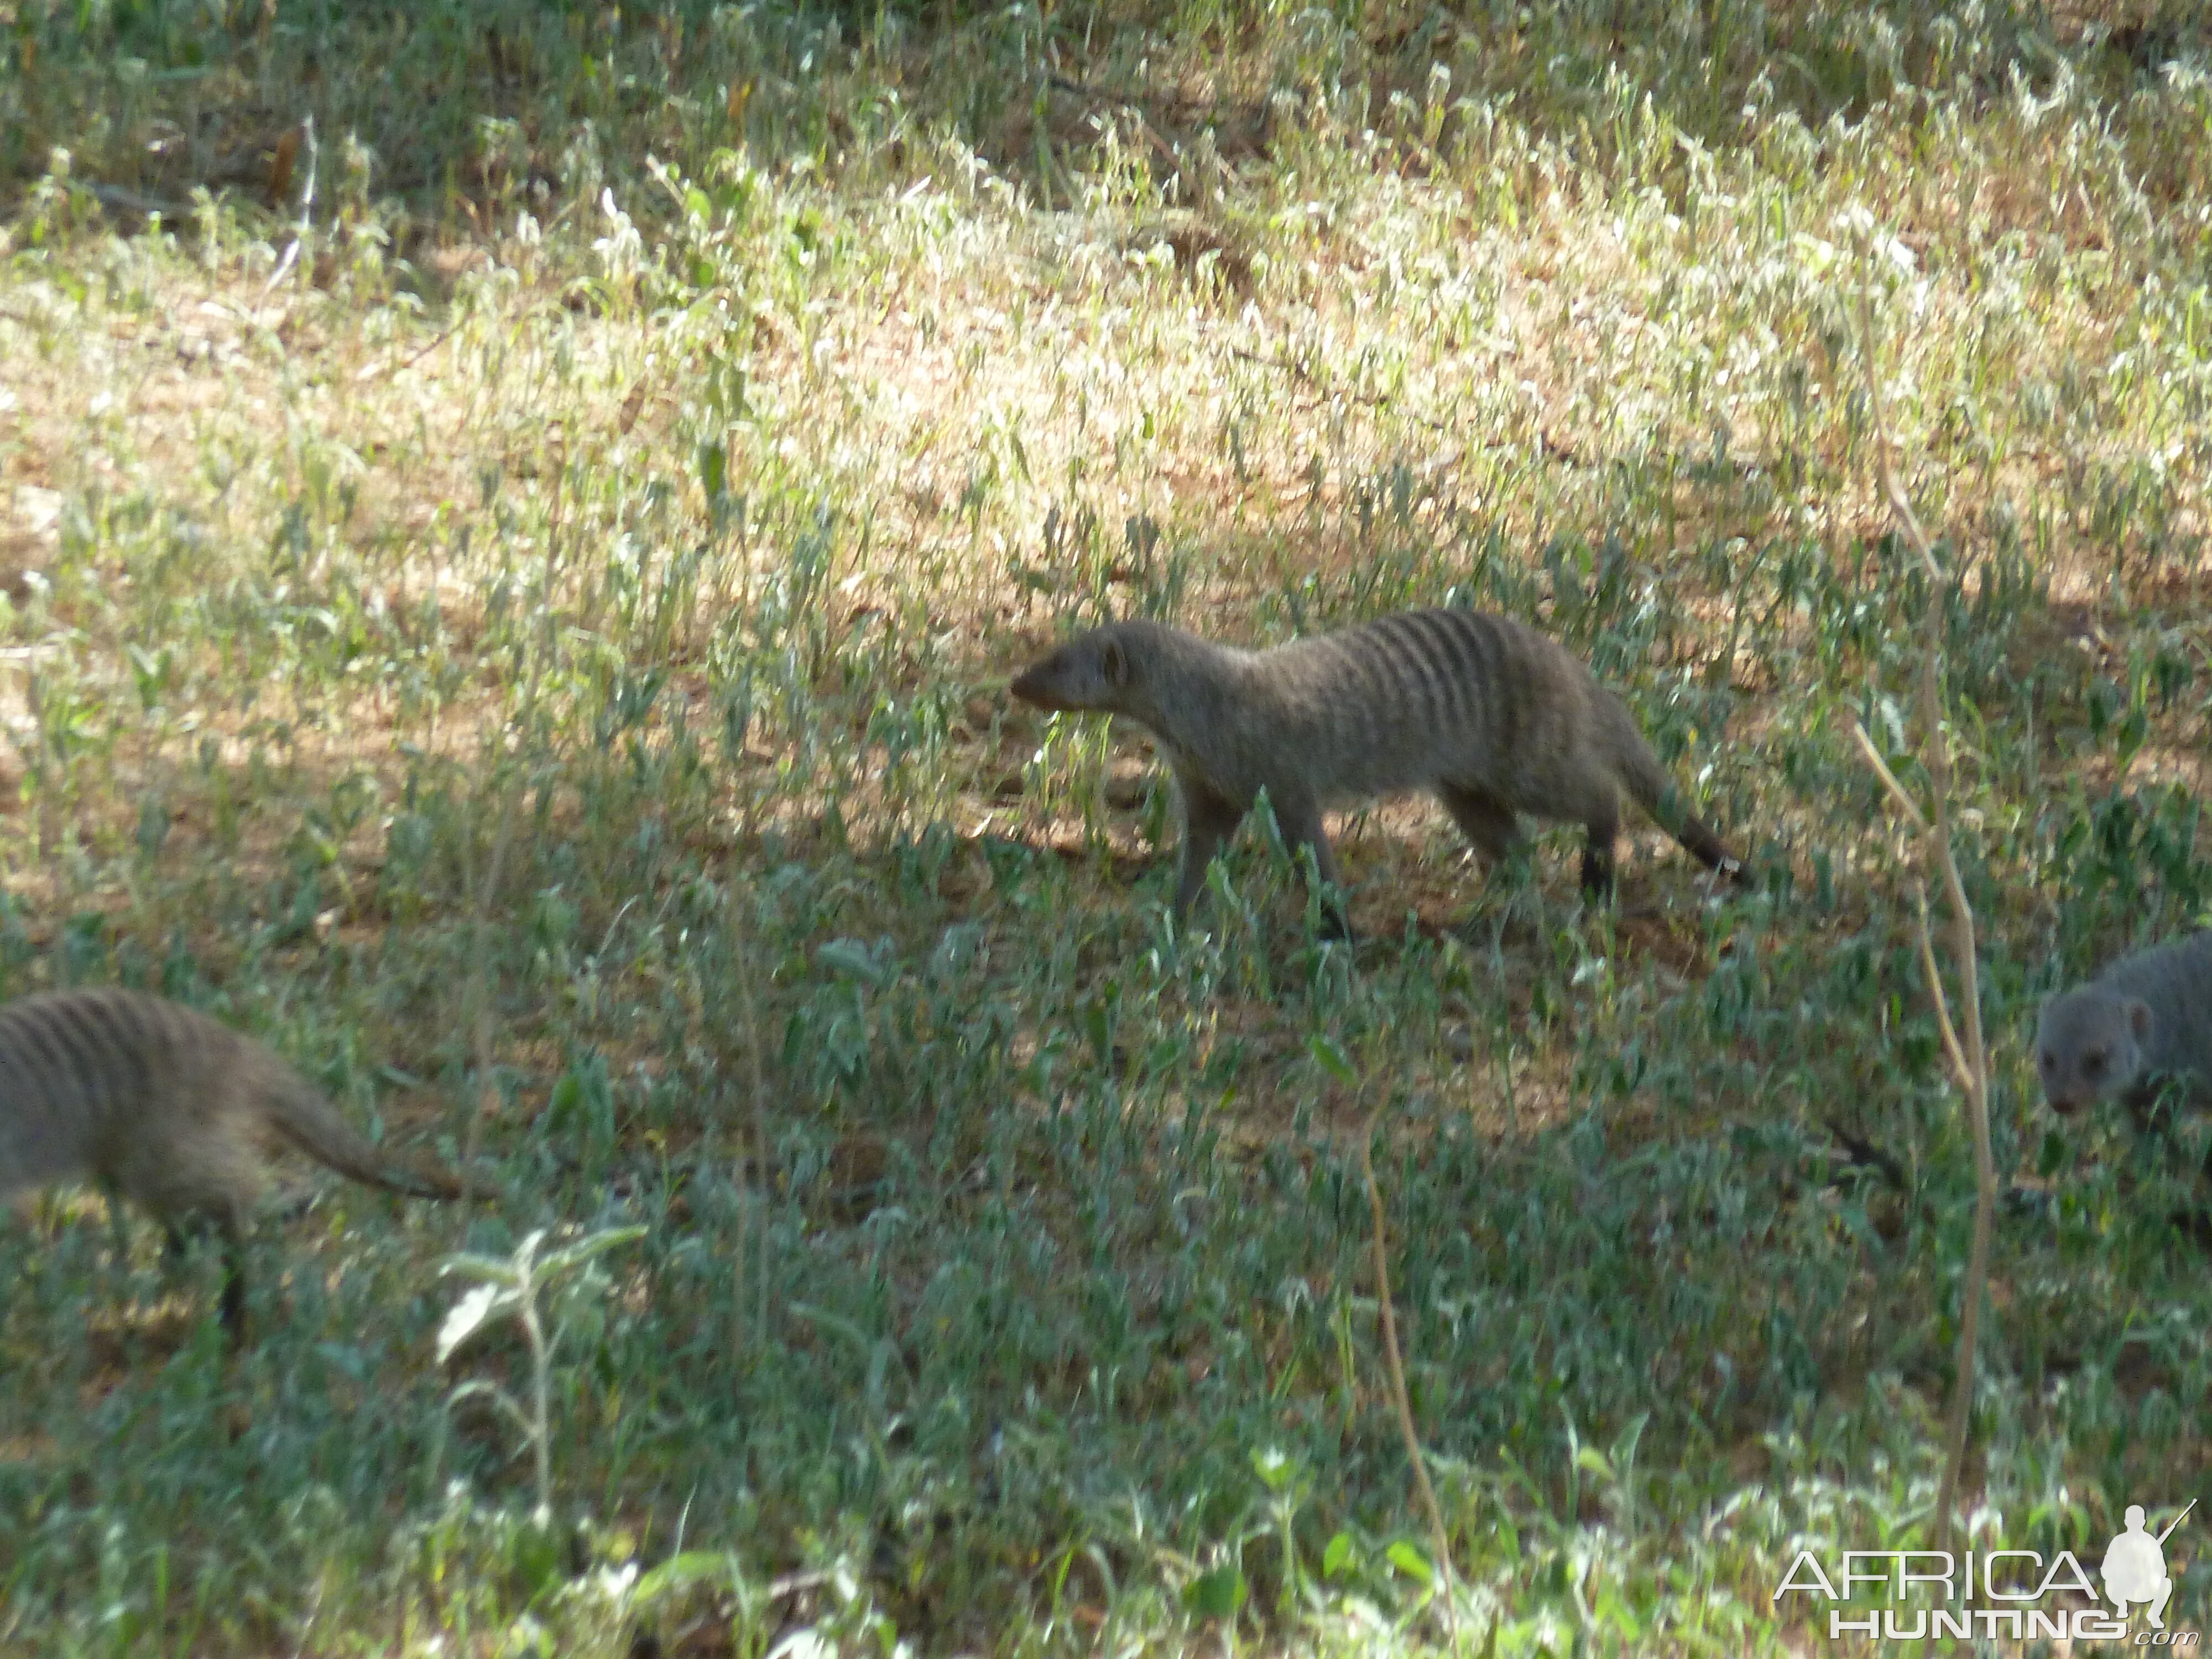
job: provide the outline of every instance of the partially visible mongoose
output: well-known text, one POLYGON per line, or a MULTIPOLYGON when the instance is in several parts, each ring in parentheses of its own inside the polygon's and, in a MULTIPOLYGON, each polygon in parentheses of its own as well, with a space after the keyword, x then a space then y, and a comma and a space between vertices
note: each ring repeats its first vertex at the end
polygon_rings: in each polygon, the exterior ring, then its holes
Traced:
POLYGON ((88 1180, 136 1200, 163 1224, 173 1251, 181 1250, 187 1229, 212 1225, 224 1243, 222 1322, 234 1345, 245 1340, 244 1233, 265 1178, 262 1149, 280 1139, 349 1178, 411 1195, 451 1199, 483 1188, 439 1167, 401 1164, 348 1127, 315 1089, 270 1049, 196 1011, 155 995, 106 988, 41 994, 0 1006, 0 1199, 64 1181, 88 1180))
POLYGON ((1470 841, 1493 861, 1510 858, 1522 840, 1516 813, 1583 823, 1588 833, 1581 881, 1595 893, 1611 889, 1621 793, 1626 793, 1707 866, 1734 875, 1741 869, 1711 829, 1673 799, 1673 786, 1619 699, 1558 642, 1512 619, 1463 609, 1413 610, 1258 653, 1233 648, 1153 622, 1129 620, 1091 630, 1048 655, 1011 682, 1012 695, 1043 709, 1107 711, 1135 719, 1159 739, 1178 781, 1185 823, 1174 912, 1183 915, 1204 882, 1207 866, 1264 787, 1288 848, 1310 847, 1321 878, 1341 885, 1322 817, 1324 808, 1421 789, 1432 790, 1470 841))
POLYGON ((2212 1105, 2212 930, 2113 961, 2089 983, 2050 999, 2041 1011, 2037 1041, 2037 1062, 2045 1097, 2055 1111, 2067 1115, 2098 1099, 2121 1102, 2142 1122, 2166 1079, 2178 1080, 2191 1103, 2212 1105))

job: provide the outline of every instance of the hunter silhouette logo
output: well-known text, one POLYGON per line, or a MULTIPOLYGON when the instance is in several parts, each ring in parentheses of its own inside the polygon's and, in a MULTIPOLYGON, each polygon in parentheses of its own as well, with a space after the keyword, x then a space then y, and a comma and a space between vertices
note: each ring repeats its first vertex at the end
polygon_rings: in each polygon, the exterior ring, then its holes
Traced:
POLYGON ((2124 1514, 2125 1529, 2111 1541, 2102 1563, 2102 1577, 2107 1593, 2124 1620, 2130 1617, 2132 1603, 2147 1603, 2149 1624, 2155 1629, 2165 1629, 2163 1614, 2174 1587, 2164 1566, 2163 1545, 2194 1508, 2193 1499, 2164 1531, 2154 1536, 2145 1530, 2145 1512, 2140 1505, 2130 1505, 2124 1514))

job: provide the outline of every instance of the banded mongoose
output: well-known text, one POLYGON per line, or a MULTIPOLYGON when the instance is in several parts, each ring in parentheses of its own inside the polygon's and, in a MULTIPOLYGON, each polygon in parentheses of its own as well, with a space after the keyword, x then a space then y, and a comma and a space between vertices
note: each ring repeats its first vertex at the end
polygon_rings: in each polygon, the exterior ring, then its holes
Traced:
POLYGON ((2055 1111, 2067 1115, 2097 1100, 2119 1101, 2144 1125, 2166 1079, 2179 1081, 2190 1103, 2212 1106, 2212 930, 2119 958, 2087 983, 2049 1000, 2041 1009, 2037 1039, 2037 1061, 2045 1098, 2055 1111))
POLYGON ((0 1006, 0 1199, 63 1182, 87 1179, 141 1204, 165 1226, 173 1255, 182 1251, 187 1229, 212 1226, 224 1244, 222 1322, 234 1346, 245 1337, 244 1233, 265 1180, 262 1148, 280 1139, 347 1177, 402 1194, 450 1199, 487 1189, 436 1166, 402 1164, 349 1127, 317 1091, 272 1051, 196 1011, 161 997, 113 988, 40 994, 0 1006))
MULTIPOLYGON (((1597 894, 1611 889, 1621 793, 1626 793, 1707 866, 1735 876, 1741 868, 1710 828, 1674 800, 1672 785, 1624 706, 1577 659, 1550 638, 1510 618, 1461 609, 1422 609, 1252 653, 1149 621, 1128 620, 1088 631, 1036 663, 1010 683, 1012 695, 1042 709, 1120 713, 1146 726, 1161 743, 1179 784, 1184 827, 1174 911, 1180 917, 1200 890, 1208 865, 1264 787, 1287 848, 1310 847, 1322 879, 1342 886, 1322 817, 1326 807, 1421 789, 1432 790, 1466 836, 1493 862, 1510 859, 1522 841, 1516 813, 1585 825, 1582 884, 1597 894)), ((1348 932, 1344 916, 1332 910, 1332 931, 1348 932)))

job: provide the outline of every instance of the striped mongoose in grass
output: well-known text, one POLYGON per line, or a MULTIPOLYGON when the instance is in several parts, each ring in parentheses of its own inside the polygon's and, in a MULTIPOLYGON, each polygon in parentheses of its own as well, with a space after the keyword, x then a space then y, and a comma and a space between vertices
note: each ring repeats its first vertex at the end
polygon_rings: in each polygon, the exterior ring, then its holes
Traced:
POLYGON ((2107 965, 2092 981, 2047 1000, 2041 1011, 2036 1044, 2038 1066, 2046 1099, 2055 1111, 2068 1115, 2099 1099, 2120 1102, 2144 1124, 2165 1081, 2178 1081, 2191 1105, 2212 1105, 2212 930, 2120 958, 2107 965))
POLYGON ((351 1179, 410 1195, 452 1199, 487 1189, 439 1167, 400 1164, 349 1127, 313 1086, 269 1048, 184 1006, 155 995, 105 988, 40 994, 0 1006, 0 1200, 58 1182, 85 1180, 137 1201, 163 1224, 173 1253, 181 1252, 188 1229, 213 1227, 224 1245, 222 1322, 234 1345, 245 1334, 244 1235, 265 1178, 263 1148, 280 1140, 351 1179))
MULTIPOLYGON (((1433 791, 1468 839, 1494 862, 1510 858, 1522 841, 1516 814, 1583 823, 1588 832, 1581 880, 1594 893, 1610 890, 1622 793, 1629 795, 1706 866, 1735 876, 1741 867, 1707 825, 1685 809, 1626 708, 1577 659, 1547 636, 1510 618, 1455 608, 1413 611, 1259 652, 1233 648, 1150 621, 1124 621, 1085 633, 1028 668, 1010 684, 1012 696, 1046 710, 1112 712, 1136 720, 1159 739, 1179 783, 1184 827, 1174 911, 1182 916, 1202 885, 1208 865, 1264 787, 1289 850, 1310 846, 1321 878, 1342 885, 1323 824, 1323 809, 1420 789, 1433 791)), ((1333 931, 1348 932, 1344 915, 1332 908, 1333 931)))

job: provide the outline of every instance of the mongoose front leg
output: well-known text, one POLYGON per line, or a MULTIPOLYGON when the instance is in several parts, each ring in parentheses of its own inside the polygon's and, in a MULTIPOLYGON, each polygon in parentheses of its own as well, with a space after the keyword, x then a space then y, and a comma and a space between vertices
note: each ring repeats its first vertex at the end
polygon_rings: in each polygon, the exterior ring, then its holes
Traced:
POLYGON ((1324 885, 1322 937, 1349 941, 1354 937, 1344 897, 1345 884, 1327 834, 1322 812, 1316 801, 1292 799, 1276 806, 1277 823, 1286 850, 1295 859, 1301 848, 1311 848, 1316 875, 1324 885))
POLYGON ((1206 879, 1207 868, 1243 817, 1243 811, 1211 787, 1194 777, 1183 776, 1180 781, 1185 821, 1173 914, 1179 921, 1185 916, 1206 879))

